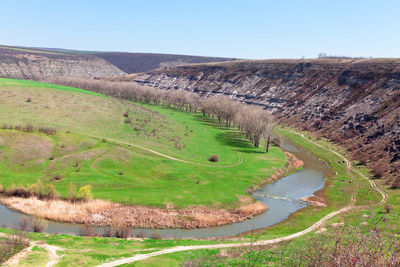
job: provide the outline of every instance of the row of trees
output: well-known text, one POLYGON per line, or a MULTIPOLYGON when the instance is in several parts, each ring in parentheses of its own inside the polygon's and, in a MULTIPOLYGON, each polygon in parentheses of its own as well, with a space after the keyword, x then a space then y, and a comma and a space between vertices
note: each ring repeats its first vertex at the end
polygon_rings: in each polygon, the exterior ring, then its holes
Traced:
POLYGON ((270 112, 264 110, 260 107, 249 105, 233 100, 228 97, 223 95, 219 95, 211 97, 201 97, 197 94, 183 90, 163 90, 155 88, 142 86, 129 82, 118 82, 102 80, 94 80, 78 78, 70 78, 60 77, 48 81, 52 83, 81 88, 114 97, 146 103, 151 103, 155 105, 162 105, 190 112, 196 112, 201 111, 204 115, 208 115, 216 118, 219 123, 223 123, 227 126, 237 126, 240 131, 244 133, 249 140, 253 143, 255 147, 259 147, 261 140, 265 139, 267 153, 269 149, 270 142, 279 143, 278 139, 273 134, 273 129, 276 121, 270 112))

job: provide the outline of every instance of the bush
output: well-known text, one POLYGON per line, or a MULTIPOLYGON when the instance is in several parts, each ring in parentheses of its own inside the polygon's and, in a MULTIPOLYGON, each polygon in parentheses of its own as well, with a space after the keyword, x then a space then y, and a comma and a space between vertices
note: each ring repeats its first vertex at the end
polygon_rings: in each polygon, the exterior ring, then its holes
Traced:
POLYGON ((39 127, 38 130, 39 132, 44 133, 47 135, 55 135, 57 131, 56 130, 55 128, 47 127, 39 127))
POLYGON ((152 239, 156 239, 157 240, 161 239, 161 235, 159 233, 155 232, 151 234, 149 238, 152 239))
POLYGON ((96 232, 92 226, 88 225, 85 225, 80 228, 80 235, 83 236, 96 237, 100 237, 100 234, 96 232))
POLYGON ((32 227, 34 232, 41 233, 48 227, 48 225, 46 221, 42 219, 36 218, 33 220, 32 227))
POLYGON ((113 235, 113 234, 112 230, 110 226, 109 226, 106 228, 105 229, 104 233, 106 237, 112 237, 113 235))
POLYGON ((30 185, 28 189, 29 193, 33 196, 34 195, 38 195, 38 186, 37 184, 33 184, 31 185, 30 185))
POLYGON ((218 155, 214 155, 216 154, 212 155, 211 155, 208 160, 211 162, 218 162, 219 160, 218 155))
POLYGON ((76 185, 71 183, 70 184, 68 190, 68 195, 67 197, 69 201, 75 201, 77 197, 77 192, 76 185))
POLYGON ((34 131, 34 129, 33 125, 29 124, 27 124, 23 129, 24 132, 29 132, 30 133, 34 131))
POLYGON ((60 196, 59 195, 55 188, 53 184, 48 183, 48 185, 47 183, 44 189, 44 196, 48 199, 56 199, 60 196))
POLYGON ((132 233, 130 228, 126 226, 118 226, 117 228, 116 226, 115 232, 115 236, 118 238, 128 238, 132 236, 132 233))
POLYGON ((54 176, 49 180, 54 181, 62 180, 63 176, 58 174, 54 176))
POLYGON ((376 178, 381 178, 383 177, 385 172, 382 166, 378 165, 377 165, 373 168, 373 172, 376 178))
POLYGON ((26 102, 30 103, 32 100, 31 98, 27 98, 26 102))
POLYGON ((27 198, 31 195, 30 194, 29 192, 25 187, 21 186, 15 186, 15 184, 12 184, 8 190, 6 190, 6 195, 9 196, 13 196, 27 198))
POLYGON ((91 189, 92 188, 91 185, 87 185, 80 188, 77 194, 77 199, 78 199, 86 201, 93 199, 93 197, 91 189))
POLYGON ((17 232, 13 235, 8 237, 3 240, 0 240, 0 265, 10 258, 11 257, 25 248, 29 246, 29 240, 27 239, 27 235, 22 232, 17 232))
POLYGON ((146 236, 146 235, 145 231, 142 230, 138 232, 136 236, 138 238, 145 238, 146 236))
POLYGON ((30 223, 28 218, 26 216, 22 216, 19 220, 18 225, 20 230, 25 231, 27 231, 29 228, 30 223))

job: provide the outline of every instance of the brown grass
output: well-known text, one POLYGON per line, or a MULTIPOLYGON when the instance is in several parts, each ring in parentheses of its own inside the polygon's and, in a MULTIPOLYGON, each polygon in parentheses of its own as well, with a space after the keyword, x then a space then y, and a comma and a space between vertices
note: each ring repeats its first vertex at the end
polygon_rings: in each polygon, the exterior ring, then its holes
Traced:
POLYGON ((72 202, 59 199, 51 200, 42 200, 35 197, 26 198, 16 197, 1 197, 0 202, 12 208, 27 214, 33 215, 37 217, 57 221, 105 226, 107 225, 116 226, 114 225, 147 228, 184 228, 189 229, 203 227, 208 227, 238 222, 252 217, 257 214, 266 211, 267 207, 259 202, 248 204, 248 202, 240 207, 235 209, 209 209, 202 207, 196 207, 176 210, 170 209, 153 208, 138 206, 131 206, 123 205, 102 200, 96 200, 72 202))

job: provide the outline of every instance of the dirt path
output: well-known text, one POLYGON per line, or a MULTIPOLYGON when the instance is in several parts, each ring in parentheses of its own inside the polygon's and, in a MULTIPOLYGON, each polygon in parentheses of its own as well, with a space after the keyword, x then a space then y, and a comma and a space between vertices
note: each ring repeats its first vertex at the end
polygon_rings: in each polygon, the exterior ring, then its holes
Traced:
POLYGON ((221 168, 226 168, 235 167, 243 163, 243 157, 241 152, 236 149, 238 154, 238 161, 235 163, 231 165, 224 165, 220 166, 216 165, 211 165, 193 162, 180 159, 167 155, 151 149, 147 148, 131 143, 122 141, 115 139, 103 137, 87 134, 81 133, 77 133, 79 134, 99 139, 103 139, 117 143, 126 145, 134 147, 142 150, 147 151, 160 156, 171 160, 180 162, 194 165, 210 167, 221 168))
POLYGON ((331 149, 325 147, 307 138, 302 134, 295 133, 299 135, 310 142, 315 145, 331 152, 335 154, 344 160, 348 169, 353 171, 359 176, 363 178, 368 181, 373 189, 381 194, 382 198, 380 202, 379 203, 381 204, 387 202, 388 198, 388 194, 377 186, 375 182, 365 175, 353 167, 351 161, 339 153, 331 149))
MULTIPOLYGON (((339 214, 358 208, 362 208, 362 206, 349 205, 341 209, 331 213, 327 215, 314 224, 308 228, 299 232, 284 237, 273 239, 267 240, 263 240, 251 243, 235 243, 223 244, 209 245, 187 246, 182 246, 165 249, 155 252, 147 254, 141 254, 133 256, 134 257, 125 258, 100 265, 97 267, 106 267, 117 266, 134 262, 146 259, 152 257, 176 252, 192 250, 207 249, 232 248, 235 247, 249 246, 254 245, 259 246, 273 244, 293 239, 304 235, 319 228, 321 225, 331 218, 339 214)), ((379 204, 386 202, 388 200, 388 196, 386 192, 377 187, 374 181, 373 181, 363 174, 353 168, 351 161, 342 155, 337 152, 323 146, 307 138, 301 134, 297 134, 314 144, 337 155, 345 161, 348 169, 353 171, 357 174, 369 181, 372 188, 381 194, 382 198, 379 204)), ((351 203, 355 202, 355 195, 352 199, 351 203)))
MULTIPOLYGON (((1 266, 17 266, 21 260, 25 258, 32 252, 32 248, 36 246, 40 248, 44 248, 47 251, 49 259, 45 266, 49 267, 53 266, 58 263, 59 260, 62 256, 57 255, 57 251, 62 251, 63 249, 59 247, 51 245, 38 241, 32 242, 28 240, 29 242, 29 246, 18 253, 14 255, 1 266)), ((1 238, 2 237, 8 237, 8 235, 3 233, 0 233, 1 238)))

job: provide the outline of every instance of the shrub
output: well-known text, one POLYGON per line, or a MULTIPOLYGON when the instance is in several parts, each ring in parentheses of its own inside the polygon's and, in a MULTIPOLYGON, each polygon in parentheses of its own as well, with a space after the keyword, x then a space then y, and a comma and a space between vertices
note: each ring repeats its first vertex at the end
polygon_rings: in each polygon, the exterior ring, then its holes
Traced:
POLYGON ((32 100, 31 98, 27 98, 26 102, 30 103, 32 100))
POLYGON ((132 122, 130 118, 126 118, 124 121, 124 123, 129 124, 133 123, 132 122))
POLYGON ((55 128, 47 127, 39 127, 38 130, 38 132, 45 133, 47 135, 55 135, 57 131, 56 130, 55 128))
POLYGON ((376 178, 381 178, 383 177, 385 172, 382 166, 378 165, 377 165, 373 168, 373 172, 376 178))
POLYGON ((109 226, 106 228, 105 229, 104 233, 106 237, 112 237, 113 235, 113 234, 112 230, 110 226, 109 226))
POLYGON ((149 238, 152 239, 156 239, 157 240, 161 239, 161 235, 159 233, 155 232, 151 234, 149 238))
POLYGON ((125 172, 121 171, 120 170, 119 175, 123 175, 124 173, 125 172))
POLYGON ((22 232, 17 232, 11 236, 6 237, 4 240, 0 240, 0 264, 1 264, 20 251, 29 246, 29 241, 26 234, 22 232))
POLYGON ((63 176, 58 174, 54 176, 49 180, 54 181, 62 180, 63 176))
POLYGON ((24 132, 29 132, 30 133, 34 131, 34 129, 33 125, 29 124, 27 124, 23 129, 24 132))
POLYGON ((129 114, 127 110, 123 115, 123 117, 124 117, 128 118, 129 116, 129 114))
POLYGON ((29 220, 26 216, 22 216, 19 220, 18 225, 20 230, 25 231, 27 231, 29 227, 30 223, 29 224, 29 220))
POLYGON ((68 195, 67 197, 69 201, 75 201, 77 197, 77 192, 76 185, 71 183, 70 184, 68 190, 68 195))
POLYGON ((219 160, 218 155, 214 155, 216 154, 212 155, 211 155, 208 160, 211 162, 218 162, 219 160))
POLYGON ((4 188, 2 184, 0 182, 0 192, 1 194, 4 190, 4 188))
POLYGON ((38 195, 38 186, 37 184, 33 184, 29 186, 28 190, 31 195, 38 195))
POLYGON ((83 236, 96 237, 100 237, 100 234, 96 232, 92 226, 88 225, 85 225, 80 228, 80 235, 83 236))
POLYGON ((91 185, 87 185, 80 188, 77 194, 77 199, 78 199, 86 201, 93 199, 93 197, 91 189, 92 188, 91 185))
POLYGON ((27 198, 31 195, 30 194, 29 192, 25 187, 21 186, 15 186, 15 184, 12 184, 8 190, 6 190, 6 195, 9 196, 13 196, 27 198))
POLYGON ((32 227, 34 232, 41 233, 48 227, 48 225, 46 221, 42 219, 38 218, 34 218, 33 222, 32 223, 32 227))
POLYGON ((53 184, 50 183, 46 184, 46 185, 44 189, 44 196, 48 199, 56 199, 60 196, 59 195, 55 188, 53 184))
POLYGON ((146 236, 146 235, 145 231, 142 230, 138 232, 136 236, 138 238, 145 238, 146 236))
POLYGON ((118 226, 117 228, 116 226, 115 232, 115 236, 118 238, 128 238, 132 236, 132 233, 130 228, 126 226, 118 226))

